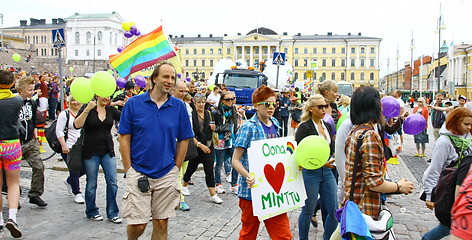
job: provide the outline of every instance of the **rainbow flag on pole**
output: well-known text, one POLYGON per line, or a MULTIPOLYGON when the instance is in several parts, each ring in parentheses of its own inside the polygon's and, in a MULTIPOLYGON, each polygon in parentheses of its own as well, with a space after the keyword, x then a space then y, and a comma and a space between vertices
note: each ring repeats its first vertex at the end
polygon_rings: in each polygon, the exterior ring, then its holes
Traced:
POLYGON ((128 78, 133 73, 154 65, 159 62, 176 56, 176 54, 173 47, 162 30, 162 26, 160 26, 151 32, 136 39, 119 53, 114 55, 110 55, 109 60, 113 68, 115 68, 121 77, 128 78))

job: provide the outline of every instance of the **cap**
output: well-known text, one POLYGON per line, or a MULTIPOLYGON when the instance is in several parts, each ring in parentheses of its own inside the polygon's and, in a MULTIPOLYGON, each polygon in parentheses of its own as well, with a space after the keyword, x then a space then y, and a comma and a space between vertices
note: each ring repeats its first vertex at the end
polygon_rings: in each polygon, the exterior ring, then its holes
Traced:
POLYGON ((459 95, 458 97, 459 101, 461 99, 465 99, 463 100, 467 101, 467 98, 465 96, 461 95, 459 95))

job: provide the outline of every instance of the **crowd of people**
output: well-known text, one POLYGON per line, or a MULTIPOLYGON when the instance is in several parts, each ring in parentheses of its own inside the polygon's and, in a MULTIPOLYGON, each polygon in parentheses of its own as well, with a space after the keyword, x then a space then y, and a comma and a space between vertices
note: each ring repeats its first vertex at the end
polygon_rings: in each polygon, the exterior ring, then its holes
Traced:
MULTIPOLYGON (((77 139, 83 139, 82 163, 80 171, 70 171, 64 182, 75 203, 85 205, 84 211, 87 218, 94 221, 104 220, 96 203, 97 178, 100 165, 103 170, 106 182, 106 219, 119 225, 126 218, 128 239, 139 239, 150 220, 153 226, 152 239, 167 239, 168 219, 176 215, 175 210, 189 211, 193 203, 186 202, 184 197, 192 194, 192 177, 199 164, 203 165, 210 203, 224 204, 218 194, 235 194, 239 199, 242 227, 239 239, 256 239, 260 223, 252 208, 251 188, 256 180, 249 172, 249 162, 247 151, 253 141, 280 137, 293 136, 297 143, 311 135, 321 136, 330 146, 330 155, 322 167, 315 170, 301 169, 307 197, 298 219, 299 239, 309 239, 310 227, 318 227, 317 212, 321 209, 323 239, 341 239, 340 228, 335 216, 336 210, 348 200, 355 202, 363 213, 376 220, 388 194, 411 194, 414 188, 413 183, 404 178, 395 182, 389 179, 387 162, 402 150, 402 123, 409 114, 419 114, 432 123, 435 144, 432 153, 431 162, 423 177, 425 207, 434 210, 434 190, 443 169, 452 165, 458 167, 457 161, 472 153, 472 112, 466 107, 467 97, 459 96, 458 106, 443 105, 444 95, 437 93, 433 103, 421 97, 416 100, 417 106, 407 111, 399 90, 393 93, 400 106, 400 116, 388 119, 382 115, 381 93, 373 87, 363 86, 356 89, 351 97, 338 95, 336 81, 324 80, 312 96, 302 93, 299 88, 275 90, 263 85, 255 90, 252 96, 253 111, 249 117, 245 110, 236 105, 237 96, 222 84, 210 88, 178 79, 174 67, 168 61, 157 64, 148 81, 148 86, 142 89, 130 80, 110 97, 95 96, 88 104, 78 103, 65 87, 65 103, 58 102, 59 90, 58 83, 59 77, 53 74, 33 72, 21 76, 0 69, 0 141, 1 181, 7 183, 9 216, 5 222, 0 211, 0 228, 6 227, 15 238, 23 236, 15 218, 19 207, 19 173, 21 160, 25 159, 33 170, 31 189, 28 194, 30 203, 43 207, 48 204, 40 198, 44 191, 44 166, 40 157, 37 123, 46 119, 49 123, 57 118, 56 133, 65 161, 77 139), (114 145, 113 127, 117 128, 117 136, 126 179, 121 209, 117 200, 117 161, 114 145), (388 142, 397 135, 401 146, 393 150, 388 142), (84 195, 80 190, 80 177, 86 175, 84 195), (345 114, 348 118, 336 125, 345 114), (334 125, 325 120, 328 115, 334 125)), ((423 239, 439 239, 452 233, 456 237, 465 238, 467 231, 456 222, 471 217, 470 211, 465 211, 469 168, 462 168, 457 183, 458 200, 452 214, 452 227, 441 224, 424 235, 423 239)), ((271 239, 293 239, 287 213, 263 221, 271 239)), ((414 157, 425 157, 429 128, 414 136, 417 151, 414 157)))

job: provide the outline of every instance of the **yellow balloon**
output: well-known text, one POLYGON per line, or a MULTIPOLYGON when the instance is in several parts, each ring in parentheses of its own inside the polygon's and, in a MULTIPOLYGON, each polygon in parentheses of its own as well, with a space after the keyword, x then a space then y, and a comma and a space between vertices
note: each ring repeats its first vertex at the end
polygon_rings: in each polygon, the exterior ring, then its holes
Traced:
POLYGON ((86 104, 87 103, 93 98, 94 94, 91 88, 89 79, 83 77, 79 77, 74 80, 71 85, 70 90, 73 97, 78 102, 86 104))
POLYGON ((132 26, 136 26, 136 23, 132 21, 130 22, 128 22, 130 27, 132 26))
POLYGON ((12 59, 16 62, 19 62, 21 58, 22 57, 18 54, 16 53, 12 55, 12 59))
POLYGON ((129 31, 131 26, 129 22, 123 22, 122 25, 123 30, 128 31, 129 31))
POLYGON ((323 166, 327 162, 330 155, 330 147, 326 140, 319 136, 315 135, 311 135, 304 138, 298 145, 295 151, 295 159, 300 166, 306 169, 310 170, 314 170, 319 168, 323 166))
POLYGON ((116 82, 114 77, 109 73, 105 71, 99 71, 94 74, 90 80, 91 88, 95 94, 101 97, 109 97, 115 92, 116 88, 116 82))

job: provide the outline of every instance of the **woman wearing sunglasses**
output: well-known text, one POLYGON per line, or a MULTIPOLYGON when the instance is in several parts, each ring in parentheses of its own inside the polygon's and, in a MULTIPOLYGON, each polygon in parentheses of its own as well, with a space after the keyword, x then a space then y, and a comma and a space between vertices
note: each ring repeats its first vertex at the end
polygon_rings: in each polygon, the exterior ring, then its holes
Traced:
MULTIPOLYGON (((327 215, 324 224, 324 239, 329 239, 331 235, 334 231, 337 225, 336 220, 334 216, 336 208, 336 181, 332 171, 334 159, 330 158, 321 168, 314 170, 302 169, 303 178, 307 195, 305 202, 305 206, 303 207, 298 220, 299 228, 299 235, 300 239, 308 239, 311 218, 317 204, 319 194, 323 201, 327 215)), ((326 102, 324 97, 319 94, 315 94, 308 99, 303 108, 301 120, 302 122, 296 132, 295 139, 299 144, 305 137, 312 135, 316 135, 320 136, 326 140, 330 146, 330 155, 334 154, 334 141, 331 126, 322 120, 329 106, 326 102)))

